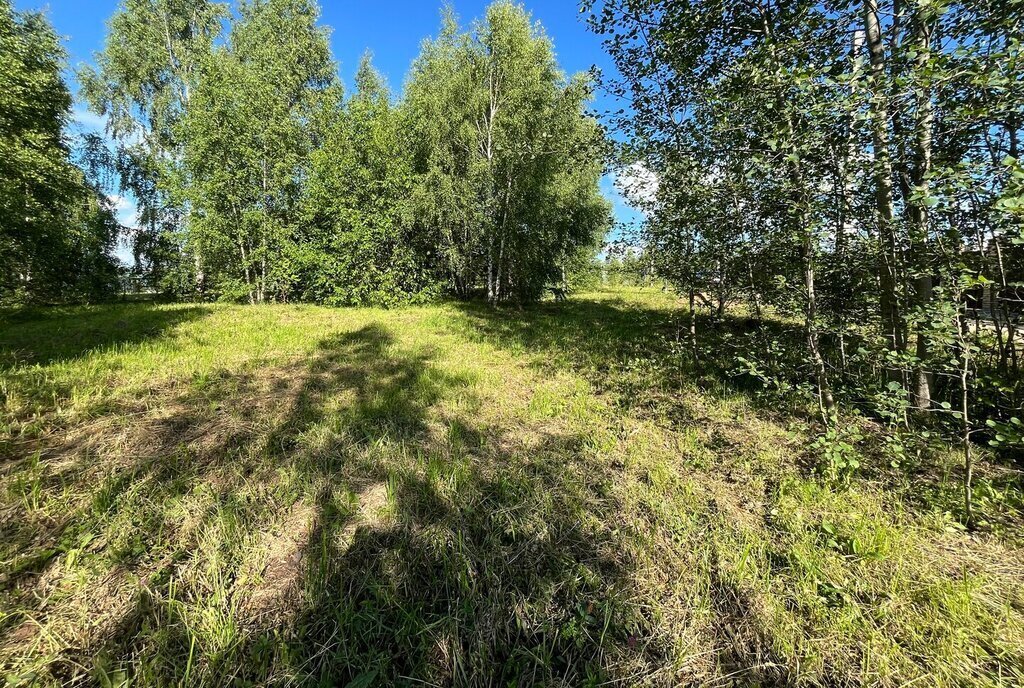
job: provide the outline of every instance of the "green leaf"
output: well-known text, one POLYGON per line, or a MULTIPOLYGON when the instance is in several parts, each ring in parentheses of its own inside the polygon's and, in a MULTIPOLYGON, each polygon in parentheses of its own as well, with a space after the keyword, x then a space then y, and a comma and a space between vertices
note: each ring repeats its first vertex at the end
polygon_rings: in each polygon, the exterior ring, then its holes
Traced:
POLYGON ((346 685, 346 688, 367 688, 373 684, 376 679, 378 674, 378 670, 371 670, 360 674, 346 685))

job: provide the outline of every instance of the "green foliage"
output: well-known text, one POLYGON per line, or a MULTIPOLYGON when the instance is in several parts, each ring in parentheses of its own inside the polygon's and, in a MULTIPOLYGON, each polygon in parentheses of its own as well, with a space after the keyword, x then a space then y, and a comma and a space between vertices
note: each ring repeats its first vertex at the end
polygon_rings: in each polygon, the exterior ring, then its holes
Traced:
POLYGON ((40 13, 15 13, 9 0, 0 0, 0 132, 0 264, 0 303, 52 300, 101 298, 117 288, 117 268, 112 252, 119 231, 108 200, 86 180, 84 172, 73 164, 64 131, 71 105, 71 96, 61 74, 66 58, 54 30, 40 13))
POLYGON ((583 253, 593 253, 609 223, 609 208, 597 186, 603 170, 603 132, 585 110, 591 89, 585 76, 567 79, 557 65, 551 42, 520 6, 499 1, 465 34, 449 16, 438 39, 426 42, 402 98, 396 103, 366 56, 357 74, 355 94, 344 100, 314 0, 250 0, 230 12, 227 5, 200 0, 130 0, 119 8, 96 70, 82 70, 83 92, 93 109, 109 118, 109 133, 118 141, 117 164, 122 186, 141 200, 143 226, 136 234, 136 256, 148 281, 180 294, 256 302, 302 299, 331 304, 394 305, 433 298, 446 289, 467 297, 485 286, 493 300, 541 298, 547 285, 563 281, 583 253))
POLYGON ((170 189, 174 201, 189 208, 188 245, 202 258, 211 291, 218 291, 218 280, 224 281, 232 295, 239 295, 238 282, 245 283, 245 298, 252 303, 289 297, 298 279, 295 243, 303 191, 302 181, 308 176, 310 155, 321 134, 318 126, 328 109, 335 107, 340 93, 325 31, 316 26, 317 9, 307 0, 259 0, 242 4, 226 45, 215 48, 199 65, 199 80, 191 95, 188 109, 175 128, 176 138, 182 142, 181 172, 172 178, 170 189))
POLYGON ((602 133, 595 120, 582 114, 591 89, 583 75, 567 80, 558 67, 550 40, 520 6, 500 0, 488 8, 486 17, 463 34, 449 14, 437 39, 427 42, 411 73, 404 104, 409 119, 415 180, 414 207, 418 230, 432 237, 444 262, 445 274, 455 292, 466 296, 482 283, 491 301, 537 299, 547 284, 562 281, 562 272, 583 247, 593 247, 608 227, 610 208, 599 193, 598 183, 602 168, 602 133))
POLYGON ((190 208, 174 202, 174 179, 182 174, 182 142, 178 137, 180 121, 186 114, 202 70, 228 16, 228 5, 207 0, 124 0, 110 21, 104 49, 95 56, 96 69, 86 65, 77 71, 83 98, 93 111, 107 119, 107 133, 116 143, 113 166, 120 178, 121 191, 131 194, 138 206, 139 225, 133 234, 137 276, 150 287, 180 295, 191 295, 204 288, 204 256, 190 253, 185 228, 190 208))
POLYGON ((822 435, 817 438, 812 446, 822 456, 822 473, 830 480, 847 483, 860 467, 861 463, 861 457, 857 445, 865 437, 856 426, 851 424, 841 427, 832 426, 822 435))
MULTIPOLYGON (((640 171, 652 181, 633 194, 649 212, 641 243, 660 276, 720 319, 729 306, 742 307, 762 323, 765 312, 802 317, 802 343, 760 337, 739 354, 741 370, 782 395, 813 387, 823 424, 856 409, 894 429, 937 430, 963 453, 965 483, 970 483, 972 445, 999 433, 1024 404, 1021 299, 1014 285, 1024 279, 1024 260, 1019 247, 1022 172, 1018 160, 1024 125, 1021 81, 1020 3, 855 2, 832 5, 810 2, 676 2, 584 2, 589 25, 602 37, 618 69, 604 84, 632 105, 614 121, 627 138, 621 153, 625 173, 640 171)), ((701 333, 691 330, 691 355, 702 356, 701 333)), ((826 449, 843 448, 841 438, 826 435, 826 449)), ((965 517, 970 520, 969 485, 965 487, 965 517)), ((1004 458, 1013 452, 999 443, 1004 458)))
POLYGON ((410 200, 414 183, 406 137, 408 128, 406 113, 392 105, 390 92, 366 54, 356 75, 355 93, 333 117, 321 146, 311 155, 309 180, 304 192, 302 236, 298 246, 303 298, 334 305, 360 304, 389 306, 430 297, 437 292, 435 269, 431 264, 431 244, 415 233, 410 200))
POLYGON ((1024 423, 1018 416, 1011 416, 1005 423, 991 418, 986 420, 986 426, 991 429, 992 434, 989 444, 994 447, 1006 446, 1020 448, 1024 447, 1024 423))

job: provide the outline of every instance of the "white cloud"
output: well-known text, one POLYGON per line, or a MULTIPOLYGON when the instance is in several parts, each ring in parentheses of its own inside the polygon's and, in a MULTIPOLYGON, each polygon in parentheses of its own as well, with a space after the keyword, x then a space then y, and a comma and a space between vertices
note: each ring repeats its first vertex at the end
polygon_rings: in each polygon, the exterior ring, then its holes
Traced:
MULTIPOLYGON (((125 227, 136 230, 139 226, 138 208, 134 200, 126 196, 114 194, 108 195, 107 199, 115 213, 118 223, 125 227)), ((131 241, 127 235, 123 234, 119 236, 114 255, 126 266, 133 266, 135 262, 131 241)))
POLYGON ((641 210, 649 208, 656 202, 659 186, 659 180, 656 174, 642 162, 635 162, 627 167, 615 176, 614 183, 616 190, 620 192, 627 202, 633 207, 641 210))
POLYGON ((134 209, 135 205, 133 201, 125 196, 117 195, 111 195, 106 198, 116 210, 120 211, 128 209, 134 209))
POLYGON ((90 132, 105 133, 107 120, 105 116, 98 115, 88 110, 80 108, 75 108, 72 113, 72 120, 84 131, 90 132))
POLYGON ((136 203, 130 198, 120 195, 110 195, 107 198, 115 212, 119 223, 126 227, 135 228, 139 227, 138 209, 136 203))

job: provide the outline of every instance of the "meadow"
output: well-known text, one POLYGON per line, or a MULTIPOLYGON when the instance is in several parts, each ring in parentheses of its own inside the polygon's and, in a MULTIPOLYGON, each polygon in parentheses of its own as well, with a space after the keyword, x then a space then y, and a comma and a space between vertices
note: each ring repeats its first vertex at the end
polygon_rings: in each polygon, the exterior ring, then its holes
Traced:
POLYGON ((814 413, 767 402, 710 356, 693 364, 674 345, 682 323, 679 299, 656 289, 624 288, 522 307, 451 303, 387 310, 289 305, 240 306, 137 303, 11 311, 0 314, 0 660, 7 685, 603 686, 747 685, 1012 686, 1024 684, 1024 564, 1019 473, 980 458, 977 505, 991 527, 968 533, 954 512, 960 498, 955 454, 911 471, 891 469, 865 447, 857 481, 832 481, 819 474, 814 413))

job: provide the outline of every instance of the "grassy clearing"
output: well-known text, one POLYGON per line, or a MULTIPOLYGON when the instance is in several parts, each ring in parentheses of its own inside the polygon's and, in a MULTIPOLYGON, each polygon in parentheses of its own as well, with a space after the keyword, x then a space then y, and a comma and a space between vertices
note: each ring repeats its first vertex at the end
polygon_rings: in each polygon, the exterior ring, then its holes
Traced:
MULTIPOLYGON (((2 425, 0 429, 0 659, 9 684, 200 685, 251 684, 374 685, 975 685, 1008 686, 1024 684, 1024 557, 1011 527, 989 535, 965 535, 943 507, 942 495, 955 491, 955 477, 894 480, 880 470, 843 488, 823 482, 806 468, 814 433, 800 414, 766 407, 711 370, 679 366, 665 337, 676 325, 675 303, 658 292, 622 291, 518 310, 454 304, 389 311, 283 306, 262 307, 129 305, 16 314, 0 322, 2 425)), ((992 503, 1011 524, 1021 522, 1005 500, 992 503)))

